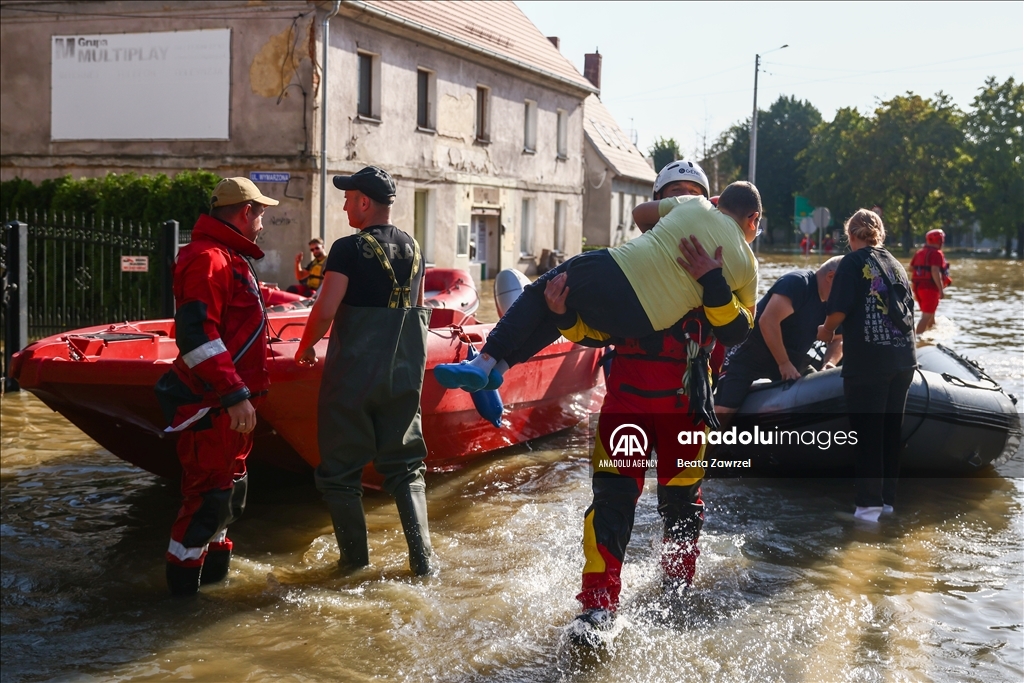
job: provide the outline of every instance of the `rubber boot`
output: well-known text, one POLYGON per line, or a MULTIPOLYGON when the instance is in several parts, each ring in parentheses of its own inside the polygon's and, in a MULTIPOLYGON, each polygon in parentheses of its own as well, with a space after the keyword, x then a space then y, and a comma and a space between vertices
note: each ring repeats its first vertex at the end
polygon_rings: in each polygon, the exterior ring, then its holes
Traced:
POLYGON ((401 485, 395 492, 395 499, 402 525, 409 549, 410 557, 410 567, 416 576, 423 576, 430 573, 432 552, 428 524, 425 489, 422 483, 401 485))
POLYGON ((347 568, 355 569, 369 565, 369 556, 367 532, 365 517, 361 499, 357 497, 347 497, 327 500, 337 541, 342 557, 340 565, 347 568))
POLYGON ((187 567, 168 561, 166 565, 166 579, 171 595, 175 597, 189 597, 197 594, 200 586, 201 579, 202 565, 187 567))
POLYGON ((230 564, 233 546, 233 542, 225 537, 223 541, 211 541, 202 567, 202 572, 200 581, 201 585, 208 585, 220 582, 226 578, 230 564))

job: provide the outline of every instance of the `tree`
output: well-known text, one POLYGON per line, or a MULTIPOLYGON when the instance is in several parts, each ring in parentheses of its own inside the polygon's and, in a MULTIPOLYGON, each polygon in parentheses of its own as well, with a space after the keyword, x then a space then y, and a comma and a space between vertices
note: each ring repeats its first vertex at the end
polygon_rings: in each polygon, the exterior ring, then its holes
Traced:
POLYGON ((761 195, 765 213, 776 227, 786 226, 786 243, 791 243, 794 195, 805 186, 805 167, 799 155, 811 142, 813 129, 822 122, 821 113, 808 101, 800 101, 793 97, 780 96, 763 115, 758 116, 756 183, 761 195))
POLYGON ((737 160, 733 158, 733 148, 746 142, 741 143, 737 142, 737 136, 744 135, 744 141, 748 139, 749 131, 740 124, 736 124, 723 132, 707 151, 706 155, 699 163, 705 171, 711 184, 711 191, 713 195, 720 194, 723 189, 731 183, 745 178, 743 171, 737 160))
POLYGON ((838 110, 832 122, 824 122, 814 129, 811 142, 805 150, 798 155, 804 166, 805 180, 804 193, 815 206, 827 206, 837 221, 843 221, 861 207, 874 205, 874 201, 866 187, 867 170, 870 163, 865 150, 865 140, 872 123, 855 109, 845 108, 838 110))
MULTIPOLYGON (((812 132, 822 121, 820 113, 811 103, 781 95, 766 112, 758 111, 757 184, 769 225, 774 227, 785 226, 786 243, 791 243, 794 195, 803 188, 805 181, 803 163, 799 156, 812 140, 812 132)), ((727 166, 736 172, 737 178, 749 178, 749 120, 744 123, 735 125, 722 134, 715 146, 727 148, 727 166)))
POLYGON ((672 138, 667 138, 659 137, 649 149, 649 153, 654 163, 654 168, 656 172, 660 172, 662 168, 673 161, 681 158, 681 153, 677 142, 672 138))
POLYGON ((1024 156, 1024 84, 1016 83, 1012 77, 1000 84, 991 76, 973 101, 973 108, 966 120, 968 149, 971 153, 972 203, 984 235, 1005 238, 1008 257, 1012 238, 1017 236, 1017 256, 1024 259, 1024 156))
POLYGON ((861 188, 880 198, 890 223, 898 224, 904 254, 909 254, 914 243, 913 235, 941 225, 948 216, 962 214, 964 196, 958 189, 959 178, 967 171, 969 159, 964 152, 963 114, 941 91, 933 101, 908 92, 906 96, 898 96, 881 104, 875 112, 875 118, 864 139, 865 149, 871 161, 870 167, 862 169, 861 188))

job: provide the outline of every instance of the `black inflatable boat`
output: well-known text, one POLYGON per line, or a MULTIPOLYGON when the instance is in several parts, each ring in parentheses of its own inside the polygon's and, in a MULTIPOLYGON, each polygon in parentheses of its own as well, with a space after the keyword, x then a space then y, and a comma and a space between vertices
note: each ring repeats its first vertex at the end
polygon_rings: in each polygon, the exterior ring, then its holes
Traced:
MULTIPOLYGON (((941 345, 918 348, 919 365, 908 398, 903 433, 906 448, 901 462, 904 474, 945 476, 977 472, 1014 456, 1022 446, 1022 420, 1017 398, 1005 392, 980 366, 941 345)), ((724 442, 708 454, 720 460, 750 460, 749 470, 771 470, 811 476, 854 468, 854 448, 839 368, 810 374, 796 381, 754 385, 729 427, 718 438, 724 442)), ((728 474, 743 474, 733 466, 728 474)))

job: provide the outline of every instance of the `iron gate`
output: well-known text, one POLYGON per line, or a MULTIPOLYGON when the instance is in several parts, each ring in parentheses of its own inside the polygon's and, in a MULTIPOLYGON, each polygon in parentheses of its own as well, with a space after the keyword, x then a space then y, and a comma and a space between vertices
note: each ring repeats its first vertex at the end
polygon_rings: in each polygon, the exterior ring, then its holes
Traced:
POLYGON ((178 224, 174 220, 158 225, 64 214, 19 213, 5 216, 4 244, 0 260, 3 276, 4 378, 11 355, 30 341, 73 329, 116 322, 173 316, 173 297, 170 280, 178 242, 178 224))

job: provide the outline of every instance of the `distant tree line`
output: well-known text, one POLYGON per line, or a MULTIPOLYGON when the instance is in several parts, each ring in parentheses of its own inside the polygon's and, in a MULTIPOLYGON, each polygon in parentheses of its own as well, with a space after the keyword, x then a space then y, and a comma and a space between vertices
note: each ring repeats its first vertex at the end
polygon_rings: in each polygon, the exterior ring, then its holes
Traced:
MULTIPOLYGON (((782 238, 789 245, 795 237, 794 195, 804 195, 816 206, 827 206, 839 223, 860 207, 881 206, 892 243, 900 242, 905 254, 930 229, 941 228, 955 235, 979 224, 982 236, 1002 241, 1009 257, 1013 238, 1017 238, 1017 256, 1024 259, 1024 85, 1010 78, 1002 84, 990 77, 965 113, 941 92, 928 99, 910 92, 881 103, 869 116, 850 108, 839 109, 832 121, 823 121, 820 113, 811 103, 783 95, 758 116, 757 180, 770 226, 769 236, 783 225, 782 238)), ((716 140, 701 163, 717 192, 730 182, 748 177, 749 149, 749 119, 731 126, 716 140)), ((674 140, 660 139, 650 151, 656 163, 672 148, 678 153, 674 140)))
POLYGON ((221 177, 209 171, 181 171, 172 178, 164 174, 146 175, 108 173, 105 177, 74 179, 69 175, 36 183, 20 178, 0 182, 0 215, 13 219, 15 211, 34 212, 55 217, 61 214, 75 214, 143 223, 155 223, 170 219, 178 220, 183 228, 191 228, 200 214, 208 212, 211 193, 221 177))

